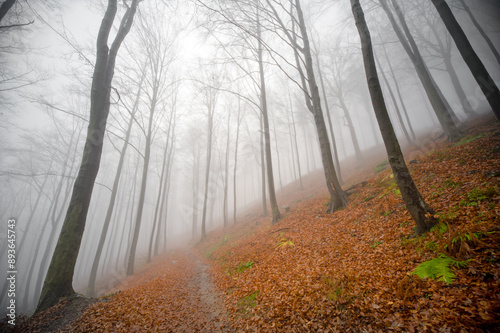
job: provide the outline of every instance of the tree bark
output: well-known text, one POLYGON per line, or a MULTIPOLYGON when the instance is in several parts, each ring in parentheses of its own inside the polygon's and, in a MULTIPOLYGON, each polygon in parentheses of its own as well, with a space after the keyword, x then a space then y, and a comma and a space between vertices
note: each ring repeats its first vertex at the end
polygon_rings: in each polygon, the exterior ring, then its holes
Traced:
POLYGON ((223 206, 223 211, 224 227, 227 227, 229 223, 228 210, 228 197, 229 169, 229 165, 230 131, 230 125, 231 113, 229 113, 228 118, 227 128, 228 134, 227 132, 226 149, 225 153, 224 172, 224 183, 223 206))
POLYGON ((2 21, 5 16, 11 8, 16 2, 18 0, 6 0, 1 4, 0 9, 0 22, 2 21))
POLYGON ((320 148, 325 177, 331 198, 328 210, 330 212, 343 208, 348 204, 347 195, 343 190, 337 177, 334 165, 327 131, 321 106, 321 101, 317 84, 315 78, 311 53, 306 26, 299 0, 295 0, 295 2, 303 44, 303 52, 310 94, 311 94, 312 107, 311 111, 313 112, 320 148))
POLYGON ((485 40, 490 49, 499 65, 500 65, 500 55, 498 51, 495 47, 491 40, 474 16, 471 11, 469 7, 466 4, 464 0, 458 0, 461 4, 464 10, 469 16, 472 22, 481 35, 485 40))
POLYGON ((323 102, 325 106, 325 113, 326 113, 329 126, 331 142, 333 149, 333 153, 336 170, 338 179, 340 184, 343 184, 342 178, 337 146, 333 129, 329 106, 326 94, 325 84, 324 83, 321 66, 318 53, 316 53, 317 68, 321 86, 323 99, 323 102))
POLYGON ((399 109, 398 104, 391 87, 389 82, 380 64, 380 62, 376 56, 375 59, 376 63, 380 69, 380 72, 385 83, 387 90, 388 91, 394 106, 395 111, 397 118, 402 130, 405 137, 407 141, 410 146, 414 145, 414 143, 410 137, 407 129, 406 128, 399 109))
POLYGON ((100 260, 105 241, 107 236, 108 230, 113 212, 117 194, 123 166, 126 153, 134 120, 134 114, 137 109, 142 85, 143 76, 137 90, 135 102, 129 121, 120 155, 120 156, 113 184, 110 200, 101 232, 99 241, 90 274, 88 288, 88 294, 91 296, 95 296, 95 283, 100 260))
POLYGON ((404 19, 403 14, 396 2, 392 1, 404 30, 405 34, 403 34, 387 4, 387 0, 379 0, 382 7, 386 13, 393 28, 398 38, 413 64, 424 89, 442 128, 450 141, 457 141, 462 135, 453 120, 452 111, 447 107, 448 103, 443 100, 443 96, 438 87, 435 83, 419 51, 415 42, 412 37, 404 19))
POLYGON ((233 223, 236 224, 237 220, 236 215, 237 217, 237 198, 236 187, 237 171, 238 151, 240 128, 242 117, 240 101, 240 99, 238 99, 238 103, 237 124, 236 132, 235 147, 234 157, 233 176, 233 223))
POLYGON ((428 205, 421 196, 413 180, 407 167, 388 114, 377 73, 373 52, 370 35, 359 0, 351 0, 351 6, 360 38, 366 77, 372 102, 386 148, 389 160, 395 179, 407 208, 417 225, 416 234, 419 235, 429 230, 435 223, 433 216, 434 212, 428 205))
MULTIPOLYGON (((265 147, 267 179, 269 198, 272 214, 272 224, 274 224, 281 219, 281 214, 278 207, 275 190, 274 177, 272 162, 270 131, 267 102, 265 78, 264 75, 263 58, 263 54, 259 13, 257 11, 257 36, 258 48, 257 47, 259 69, 260 85, 260 106, 263 119, 263 126, 265 143, 265 147)), ((259 10, 257 6, 257 10, 259 10)))
POLYGON ((457 47, 467 65, 490 105, 496 117, 500 120, 500 91, 493 79, 472 47, 468 39, 450 9, 445 0, 431 0, 448 30, 454 40, 457 47))

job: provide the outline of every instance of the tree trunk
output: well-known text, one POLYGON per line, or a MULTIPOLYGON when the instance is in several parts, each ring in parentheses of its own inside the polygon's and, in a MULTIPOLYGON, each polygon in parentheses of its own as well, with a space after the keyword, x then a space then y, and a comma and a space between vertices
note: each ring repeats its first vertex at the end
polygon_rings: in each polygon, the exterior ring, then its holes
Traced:
POLYGON ((263 114, 261 112, 259 122, 260 120, 260 155, 261 161, 260 159, 261 173, 261 196, 262 204, 263 216, 267 216, 268 214, 267 207, 266 184, 266 173, 265 162, 266 164, 265 158, 264 135, 264 133, 263 114))
POLYGON ((386 148, 389 160, 395 179, 407 208, 417 225, 416 234, 419 235, 429 230, 435 223, 433 216, 434 212, 422 198, 413 180, 407 167, 388 114, 377 73, 373 52, 370 35, 359 0, 351 0, 351 6, 360 38, 366 76, 372 102, 386 148))
POLYGON ((208 117, 207 122, 207 153, 206 162, 204 192, 203 206, 201 226, 201 239, 204 240, 206 236, 206 219, 207 215, 208 195, 210 179, 210 171, 212 150, 213 128, 213 119, 215 108, 215 100, 217 92, 214 92, 210 90, 207 97, 207 113, 208 117))
POLYGON ((131 245, 127 267, 127 276, 133 275, 134 271, 135 257, 142 219, 147 183, 151 149, 153 120, 157 101, 156 98, 158 92, 156 88, 153 91, 153 95, 150 107, 150 114, 149 116, 147 133, 145 145, 144 161, 142 175, 141 185, 138 204, 136 215, 134 231, 131 245))
POLYGON ((238 103, 237 124, 236 132, 235 149, 234 156, 233 179, 233 223, 236 224, 237 220, 236 215, 237 217, 237 195, 236 190, 237 168, 237 160, 238 154, 239 136, 240 128, 242 117, 241 110, 240 99, 238 99, 238 103))
POLYGON ((459 79, 457 74, 453 66, 452 61, 452 45, 450 40, 448 36, 446 38, 446 46, 444 45, 442 40, 437 30, 428 17, 425 17, 426 22, 428 22, 430 28, 437 41, 437 45, 435 48, 442 56, 445 67, 445 69, 449 76, 455 91, 462 105, 464 111, 467 116, 471 116, 475 114, 473 109, 467 98, 459 79))
POLYGON ((295 120, 293 106, 290 94, 287 96, 289 97, 290 109, 290 115, 292 120, 293 134, 293 141, 295 149, 296 154, 296 158, 298 173, 300 183, 300 187, 302 191, 304 189, 302 180, 301 171, 300 158, 298 146, 297 133, 295 120))
POLYGON ((2 21, 5 16, 11 8, 16 2, 18 0, 6 0, 1 4, 0 9, 0 22, 2 21))
POLYGON ((394 83, 398 97, 401 106, 409 129, 411 134, 412 140, 416 140, 416 136, 407 111, 405 104, 405 102, 402 96, 396 76, 393 68, 391 62, 391 60, 388 55, 385 46, 385 44, 382 45, 387 64, 388 64, 392 79, 394 83))
POLYGON ((489 37, 482 28, 469 8, 466 4, 464 0, 458 0, 461 4, 464 10, 466 11, 470 18, 472 22, 481 35, 485 40, 490 49, 499 65, 500 65, 500 55, 489 37))
POLYGON ((172 123, 174 115, 171 115, 166 135, 167 139, 165 143, 165 147, 163 153, 163 157, 162 168, 159 183, 158 190, 157 199, 156 203, 152 229, 148 248, 148 252, 147 263, 151 262, 152 257, 153 253, 153 245, 155 242, 153 241, 155 234, 157 235, 156 240, 156 244, 155 248, 157 254, 158 250, 158 246, 160 231, 160 227, 163 216, 159 217, 159 212, 164 209, 163 202, 166 195, 165 190, 166 190, 169 176, 168 169, 171 162, 170 157, 170 142, 173 138, 170 133, 172 129, 172 123))
POLYGON ((343 183, 341 173, 340 163, 339 160, 337 146, 333 129, 329 106, 326 94, 326 91, 323 78, 321 66, 318 53, 316 55, 317 68, 319 76, 322 92, 323 98, 323 102, 325 106, 325 114, 326 112, 330 132, 331 144, 333 148, 333 153, 336 170, 339 182, 341 184, 343 183))
POLYGON ((343 208, 348 204, 347 195, 342 189, 337 177, 333 162, 329 140, 321 106, 321 101, 316 83, 310 47, 305 23, 299 0, 295 0, 295 2, 303 44, 303 52, 309 88, 311 96, 312 108, 310 109, 313 113, 318 136, 322 160, 327 187, 330 193, 331 198, 328 210, 330 212, 343 208))
POLYGON ((231 113, 229 113, 228 118, 227 128, 228 132, 226 144, 225 160, 224 165, 224 183, 223 206, 223 211, 224 227, 227 227, 229 223, 228 210, 228 188, 229 178, 228 180, 229 174, 229 165, 230 131, 230 125, 231 113))
POLYGON ((461 134, 454 122, 451 113, 453 111, 447 108, 448 103, 443 101, 442 94, 432 78, 428 69, 411 35, 404 19, 404 16, 394 0, 393 3, 408 40, 406 40, 392 13, 387 4, 386 0, 379 0, 382 7, 386 13, 393 28, 398 38, 413 64, 417 72, 419 78, 432 106, 442 128, 450 141, 457 141, 461 136, 461 134))
POLYGON ((445 0, 431 0, 452 37, 453 38, 458 49, 489 103, 496 117, 500 120, 500 92, 495 82, 472 47, 468 39, 450 9, 445 0))
POLYGON ((399 123, 407 141, 410 146, 414 145, 414 143, 410 137, 407 129, 406 128, 400 112, 399 109, 398 104, 395 97, 389 82, 380 64, 380 62, 376 56, 375 59, 376 63, 380 69, 380 72, 385 83, 387 90, 388 91, 394 106, 395 112, 399 123))
POLYGON ((107 235, 109 226, 113 212, 117 194, 120 179, 127 149, 134 120, 134 115, 139 103, 140 93, 144 76, 144 74, 141 79, 141 83, 139 84, 133 109, 131 114, 120 155, 119 161, 113 184, 110 200, 101 232, 99 241, 90 274, 88 288, 88 294, 91 296, 95 296, 95 284, 99 263, 104 245, 107 235))
POLYGON ((267 176, 267 180, 270 204, 272 212, 272 224, 274 224, 281 219, 281 214, 278 207, 275 191, 274 176, 273 172, 271 148, 270 130, 268 113, 266 91, 263 62, 263 53, 261 35, 261 28, 259 18, 259 13, 257 13, 257 26, 258 58, 260 82, 260 106, 262 114, 265 143, 265 148, 267 176))
POLYGON ((356 160, 359 162, 362 160, 362 155, 356 133, 350 113, 348 108, 341 93, 340 93, 338 97, 339 103, 341 107, 344 112, 345 119, 346 119, 353 146, 355 151, 356 160))

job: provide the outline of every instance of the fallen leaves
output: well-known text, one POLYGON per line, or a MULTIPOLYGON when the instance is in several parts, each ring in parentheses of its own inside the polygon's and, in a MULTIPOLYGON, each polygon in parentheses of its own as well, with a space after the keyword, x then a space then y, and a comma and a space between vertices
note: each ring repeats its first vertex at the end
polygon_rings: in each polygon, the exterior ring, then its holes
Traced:
MULTIPOLYGON (((226 292, 226 305, 232 314, 233 326, 236 330, 277 332, 312 331, 450 331, 478 332, 492 330, 500 324, 499 251, 498 245, 500 216, 498 195, 499 181, 495 175, 500 164, 500 139, 497 122, 469 125, 470 136, 458 145, 442 143, 432 151, 418 158, 418 163, 412 164, 412 173, 424 197, 437 213, 436 217, 442 225, 423 237, 410 239, 414 223, 405 208, 388 170, 379 173, 353 194, 348 207, 331 215, 322 213, 327 197, 326 192, 296 204, 289 204, 290 211, 276 227, 262 221, 231 227, 222 232, 236 243, 228 242, 212 253, 215 280, 220 290, 226 292), (421 263, 439 256, 448 245, 449 255, 465 253, 472 258, 469 268, 450 268, 456 279, 450 285, 430 279, 423 279, 409 275, 421 263), (236 281, 229 279, 224 268, 244 261, 249 258, 259 263, 236 281), (235 305, 239 300, 256 290, 260 290, 250 316, 240 316, 235 305), (457 235, 485 235, 480 240, 457 244, 452 242, 457 235), (247 232, 245 237, 233 237, 236 228, 241 235, 244 228, 247 232), (290 239, 295 246, 276 246, 284 243, 290 239)), ((199 249, 203 252, 206 247, 221 238, 221 234, 213 233, 199 249)))

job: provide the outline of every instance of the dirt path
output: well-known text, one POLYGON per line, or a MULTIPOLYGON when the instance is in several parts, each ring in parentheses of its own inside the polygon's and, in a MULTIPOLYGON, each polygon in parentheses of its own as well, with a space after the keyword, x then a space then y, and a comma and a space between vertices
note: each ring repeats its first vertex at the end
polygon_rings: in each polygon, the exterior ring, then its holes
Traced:
POLYGON ((42 313, 38 316, 31 318, 25 327, 16 327, 16 332, 139 332, 230 332, 227 315, 222 299, 211 280, 208 266, 192 251, 184 249, 175 251, 163 256, 136 274, 124 280, 118 285, 115 293, 88 307, 79 318, 68 326, 62 327, 68 321, 57 324, 59 318, 64 317, 75 311, 74 307, 64 306, 56 313, 42 313))

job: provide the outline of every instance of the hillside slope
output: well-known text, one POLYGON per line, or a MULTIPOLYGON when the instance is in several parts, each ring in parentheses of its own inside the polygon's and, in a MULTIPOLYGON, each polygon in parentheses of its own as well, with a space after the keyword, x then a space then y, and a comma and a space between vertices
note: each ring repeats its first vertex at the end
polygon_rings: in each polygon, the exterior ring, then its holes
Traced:
POLYGON ((376 163, 366 162, 360 169, 350 168, 347 186, 366 181, 351 194, 348 207, 333 214, 324 214, 328 198, 320 172, 305 177, 302 191, 295 183, 283 188, 279 200, 287 209, 282 220, 272 226, 269 217, 259 217, 259 208, 243 214, 236 225, 210 233, 207 238, 193 248, 176 250, 160 256, 137 273, 121 282, 108 296, 95 300, 81 299, 64 301, 59 305, 27 320, 12 332, 50 332, 62 328, 61 332, 241 332, 497 332, 500 325, 500 207, 500 126, 492 116, 468 124, 467 135, 459 143, 429 142, 410 154, 412 174, 424 197, 435 211, 438 225, 423 237, 411 238, 414 226, 388 169, 375 174, 376 163), (73 324, 69 318, 86 306, 86 310, 73 324))
POLYGON ((388 169, 372 178, 352 196, 348 207, 331 215, 323 213, 328 196, 324 193, 293 205, 282 221, 272 227, 267 219, 260 219, 242 226, 238 225, 212 234, 198 248, 201 255, 210 259, 218 288, 226 294, 226 305, 232 315, 234 328, 245 331, 297 332, 324 331, 414 331, 457 332, 463 329, 467 332, 495 331, 500 325, 499 261, 500 215, 499 203, 500 147, 500 127, 495 119, 470 122, 466 138, 457 143, 441 143, 409 165, 423 195, 435 211, 439 223, 433 231, 420 238, 410 238, 414 224, 405 207, 388 169), (441 281, 420 278, 412 273, 419 264, 434 258, 439 258, 421 267, 436 270, 445 274, 441 281))

